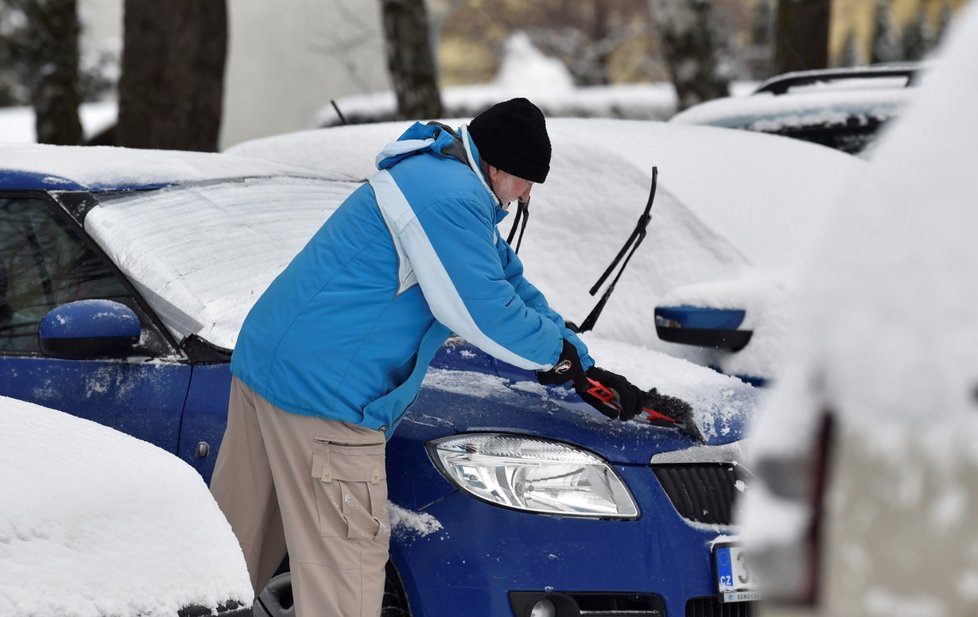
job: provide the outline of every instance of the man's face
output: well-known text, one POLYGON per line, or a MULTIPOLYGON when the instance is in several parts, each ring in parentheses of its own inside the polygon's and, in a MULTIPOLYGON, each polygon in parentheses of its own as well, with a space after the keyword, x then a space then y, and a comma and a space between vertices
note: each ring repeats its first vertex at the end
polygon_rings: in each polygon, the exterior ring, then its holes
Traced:
POLYGON ((501 170, 491 165, 488 165, 489 177, 489 183, 494 193, 502 205, 503 209, 507 209, 509 204, 514 200, 518 199, 525 202, 528 201, 533 184, 532 182, 518 177, 501 170))

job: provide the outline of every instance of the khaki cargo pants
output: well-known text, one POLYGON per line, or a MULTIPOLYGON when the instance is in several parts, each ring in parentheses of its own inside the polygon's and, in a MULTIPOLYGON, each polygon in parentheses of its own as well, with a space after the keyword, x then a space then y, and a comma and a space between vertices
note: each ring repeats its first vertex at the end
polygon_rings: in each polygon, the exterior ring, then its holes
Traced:
POLYGON ((257 597, 288 552, 297 617, 377 617, 381 610, 390 532, 388 516, 384 433, 350 424, 285 412, 273 405, 235 378, 232 382, 227 425, 210 487, 241 545, 257 597))

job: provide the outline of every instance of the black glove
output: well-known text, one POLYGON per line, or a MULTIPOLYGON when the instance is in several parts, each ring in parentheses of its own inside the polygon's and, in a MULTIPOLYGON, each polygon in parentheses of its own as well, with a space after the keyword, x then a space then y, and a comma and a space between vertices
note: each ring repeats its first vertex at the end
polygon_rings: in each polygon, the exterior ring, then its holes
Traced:
POLYGON ((571 382, 575 389, 587 387, 587 378, 577 351, 573 344, 564 338, 562 351, 558 360, 552 368, 546 371, 537 372, 536 375, 539 383, 546 385, 560 385, 571 382))
POLYGON ((630 420, 642 412, 645 398, 645 393, 639 388, 630 383, 625 377, 595 366, 588 369, 586 374, 589 379, 588 388, 576 388, 578 395, 585 401, 610 418, 625 421, 630 420))

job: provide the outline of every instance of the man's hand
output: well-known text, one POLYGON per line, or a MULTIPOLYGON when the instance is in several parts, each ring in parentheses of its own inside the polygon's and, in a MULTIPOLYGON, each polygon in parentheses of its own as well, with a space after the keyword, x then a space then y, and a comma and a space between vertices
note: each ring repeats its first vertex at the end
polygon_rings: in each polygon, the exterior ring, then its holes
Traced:
POLYGON ((639 388, 630 383, 625 377, 595 366, 588 370, 586 374, 589 381, 587 388, 575 388, 579 396, 603 414, 610 418, 625 421, 630 420, 642 412, 645 398, 645 393, 639 388))
POLYGON ((538 382, 544 385, 561 385, 569 383, 577 390, 587 386, 587 375, 584 370, 576 348, 570 341, 564 338, 562 351, 558 360, 551 369, 536 373, 538 382))

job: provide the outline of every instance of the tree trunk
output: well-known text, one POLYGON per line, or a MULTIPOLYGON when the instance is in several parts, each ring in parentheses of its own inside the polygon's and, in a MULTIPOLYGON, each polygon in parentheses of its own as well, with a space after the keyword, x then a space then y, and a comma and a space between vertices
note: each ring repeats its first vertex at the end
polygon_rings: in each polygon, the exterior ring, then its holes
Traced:
POLYGON ((437 73, 429 35, 429 28, 424 0, 381 0, 383 27, 388 67, 396 95, 399 117, 403 119, 434 119, 443 116, 443 109, 437 82, 437 73))
POLYGON ((665 57, 677 95, 677 111, 706 100, 727 96, 729 92, 729 81, 721 73, 717 57, 715 38, 712 28, 712 0, 652 0, 653 19, 658 25, 665 57))
POLYGON ((65 145, 76 145, 81 143, 83 135, 78 109, 80 103, 78 66, 79 62, 78 42, 80 27, 77 15, 76 0, 34 0, 22 3, 28 26, 29 40, 29 57, 34 79, 31 89, 31 100, 35 113, 35 125, 38 142, 65 145))
POLYGON ((119 115, 115 138, 116 144, 126 147, 217 151, 222 112, 225 64, 227 49, 227 6, 225 0, 125 0, 122 70, 119 86, 119 115))
POLYGON ((775 68, 778 73, 801 70, 828 68, 829 63, 829 37, 831 0, 779 0, 776 27, 775 68))

